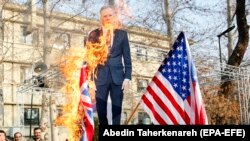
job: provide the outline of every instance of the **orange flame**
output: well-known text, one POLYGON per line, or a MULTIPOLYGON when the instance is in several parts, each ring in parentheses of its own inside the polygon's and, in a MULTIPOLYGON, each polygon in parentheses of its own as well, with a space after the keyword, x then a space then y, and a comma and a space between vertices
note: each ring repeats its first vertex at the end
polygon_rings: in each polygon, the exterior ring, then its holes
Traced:
POLYGON ((66 99, 66 103, 63 108, 63 115, 56 119, 55 123, 61 125, 65 126, 68 130, 69 134, 68 140, 71 141, 75 141, 80 139, 81 135, 81 120, 83 116, 84 112, 80 113, 78 111, 78 106, 80 98, 79 78, 80 76, 80 69, 82 65, 86 50, 82 48, 75 48, 71 47, 68 53, 63 60, 66 60, 60 66, 61 71, 66 80, 66 85, 62 88, 62 92, 65 93, 66 99))
POLYGON ((114 24, 105 24, 105 26, 103 28, 103 33, 99 38, 99 42, 94 43, 87 41, 86 44, 87 51, 85 59, 88 64, 88 68, 90 73, 89 74, 89 78, 91 78, 91 75, 95 77, 96 77, 96 75, 95 71, 96 67, 100 64, 104 65, 107 60, 107 59, 109 52, 109 48, 110 44, 111 43, 107 44, 108 37, 109 38, 106 33, 107 33, 109 30, 111 34, 111 38, 113 38, 113 31, 116 29, 121 28, 121 25, 119 21, 118 20, 114 20, 116 21, 112 23, 114 24))
MULTIPOLYGON (((92 43, 87 41, 86 45, 87 49, 87 52, 85 57, 86 57, 85 59, 88 64, 89 76, 88 78, 89 78, 90 78, 93 73, 94 73, 95 69, 96 68, 98 64, 104 64, 107 59, 108 53, 108 48, 106 44, 105 45, 105 40, 106 40, 104 36, 101 36, 100 39, 100 43, 92 43)), ((89 79, 87 79, 89 80, 91 79, 89 79)))

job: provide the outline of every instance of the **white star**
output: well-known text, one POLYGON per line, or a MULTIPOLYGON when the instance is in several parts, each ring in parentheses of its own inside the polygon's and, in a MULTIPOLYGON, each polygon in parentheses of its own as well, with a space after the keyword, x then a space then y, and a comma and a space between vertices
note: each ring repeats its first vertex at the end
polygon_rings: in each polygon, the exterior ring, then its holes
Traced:
POLYGON ((182 82, 186 83, 186 79, 184 77, 182 81, 182 82))
POLYGON ((179 53, 177 57, 180 58, 183 56, 180 54, 179 53))
POLYGON ((185 92, 186 88, 185 86, 184 86, 182 86, 182 90, 184 90, 185 92))
POLYGON ((185 71, 183 71, 183 75, 186 76, 187 74, 187 72, 185 71))
POLYGON ((172 77, 171 76, 168 77, 171 81, 172 77))
POLYGON ((174 68, 173 72, 176 73, 178 71, 174 68))
POLYGON ((177 83, 174 83, 173 87, 174 86, 176 89, 178 87, 177 83))
POLYGON ((187 68, 187 64, 186 63, 182 66, 185 68, 187 68))
POLYGON ((182 97, 185 98, 185 94, 183 92, 182 97))
POLYGON ((174 53, 172 56, 173 60, 175 57, 174 53))
POLYGON ((172 79, 177 80, 177 76, 173 76, 175 77, 172 79))

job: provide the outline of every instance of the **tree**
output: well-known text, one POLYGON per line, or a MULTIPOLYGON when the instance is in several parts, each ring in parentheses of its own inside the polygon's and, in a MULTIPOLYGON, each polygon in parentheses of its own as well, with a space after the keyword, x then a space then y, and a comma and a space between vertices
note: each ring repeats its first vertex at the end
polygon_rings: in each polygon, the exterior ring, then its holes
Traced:
MULTIPOLYGON (((50 52, 50 48, 48 42, 50 37, 49 24, 48 6, 48 0, 42 0, 43 6, 43 10, 44 28, 44 32, 43 36, 44 40, 43 45, 43 59, 44 63, 48 66, 48 69, 50 65, 49 60, 50 52)), ((50 118, 49 117, 49 113, 53 114, 52 112, 48 112, 50 111, 49 107, 51 106, 50 100, 51 100, 50 96, 47 95, 49 94, 44 93, 42 96, 42 107, 41 118, 40 125, 42 129, 42 132, 44 132, 44 138, 46 141, 49 140, 48 133, 48 129, 50 124, 49 123, 49 119, 52 119, 50 118)), ((51 133, 51 135, 54 135, 54 133, 51 133)), ((52 125, 51 128, 54 128, 52 125)), ((52 141, 54 140, 52 139, 51 139, 52 141)), ((52 116, 51 114, 50 116, 52 116)), ((53 122, 52 120, 51 122, 53 122)), ((33 3, 33 0, 32 1, 33 3)))
MULTIPOLYGON (((232 9, 233 11, 232 6, 232 2, 231 0, 227 0, 227 22, 228 28, 230 28, 232 24, 233 19, 231 18, 233 18, 232 13, 232 9)), ((229 57, 232 53, 233 49, 233 36, 232 32, 229 32, 228 35, 228 46, 227 44, 228 51, 228 55, 229 57)))
POLYGON ((164 0, 164 5, 165 13, 167 14, 163 15, 163 18, 165 22, 167 25, 167 34, 169 38, 169 46, 173 46, 172 45, 174 41, 173 28, 172 16, 171 11, 169 4, 169 1, 168 0, 164 0))
MULTIPOLYGON (((249 39, 249 25, 248 25, 246 16, 247 16, 246 8, 246 4, 245 0, 237 0, 236 7, 236 19, 238 30, 238 40, 236 45, 233 51, 231 56, 229 58, 227 64, 233 66, 239 67, 242 61, 246 51, 248 47, 249 39)), ((228 97, 233 96, 235 91, 235 87, 232 81, 225 81, 221 86, 221 90, 220 92, 228 97)), ((229 79, 229 76, 223 76, 222 80, 223 79, 229 79)))

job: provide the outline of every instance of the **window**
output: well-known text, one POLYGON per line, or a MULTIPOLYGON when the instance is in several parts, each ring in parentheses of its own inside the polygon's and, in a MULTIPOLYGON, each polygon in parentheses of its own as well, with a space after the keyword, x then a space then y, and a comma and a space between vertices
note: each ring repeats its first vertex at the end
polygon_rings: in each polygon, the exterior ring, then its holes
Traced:
POLYGON ((136 58, 143 61, 147 61, 148 60, 147 55, 147 49, 145 47, 137 46, 136 47, 136 58))
POLYGON ((160 50, 159 49, 158 54, 159 61, 163 61, 167 55, 167 52, 165 51, 160 50))
POLYGON ((144 112, 138 112, 138 124, 146 124, 144 125, 148 124, 151 124, 151 122, 148 114, 144 112))
POLYGON ((31 66, 21 66, 20 75, 20 82, 25 82, 25 80, 27 80, 31 78, 32 78, 32 73, 31 66))
POLYGON ((57 108, 57 118, 59 118, 63 116, 63 109, 61 108, 57 108))
POLYGON ((53 46, 54 48, 59 49, 69 49, 70 45, 70 35, 67 33, 57 33, 53 35, 52 35, 55 40, 53 46))
POLYGON ((39 108, 31 108, 33 109, 29 108, 24 108, 24 124, 27 125, 31 125, 29 124, 35 125, 39 125, 39 108))
POLYGON ((137 92, 141 92, 145 90, 148 84, 148 80, 146 79, 138 79, 137 82, 137 92))
POLYGON ((21 30, 20 34, 21 32, 20 38, 20 42, 23 43, 28 44, 32 44, 32 39, 31 28, 30 30, 29 26, 21 26, 21 28, 20 26, 21 30))
POLYGON ((59 126, 63 126, 63 121, 62 123, 61 119, 63 116, 63 109, 61 108, 57 108, 57 114, 56 118, 61 120, 57 120, 60 122, 57 122, 58 127, 59 126))

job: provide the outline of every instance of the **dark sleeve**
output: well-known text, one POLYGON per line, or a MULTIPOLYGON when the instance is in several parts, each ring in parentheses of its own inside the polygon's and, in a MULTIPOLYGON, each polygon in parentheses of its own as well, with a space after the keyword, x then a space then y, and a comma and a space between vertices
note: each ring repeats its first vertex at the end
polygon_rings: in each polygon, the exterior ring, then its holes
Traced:
POLYGON ((122 42, 123 48, 123 57, 124 61, 125 73, 125 78, 132 80, 131 79, 132 67, 131 56, 130 47, 129 43, 128 36, 127 32, 124 32, 125 36, 124 34, 123 44, 122 42))

